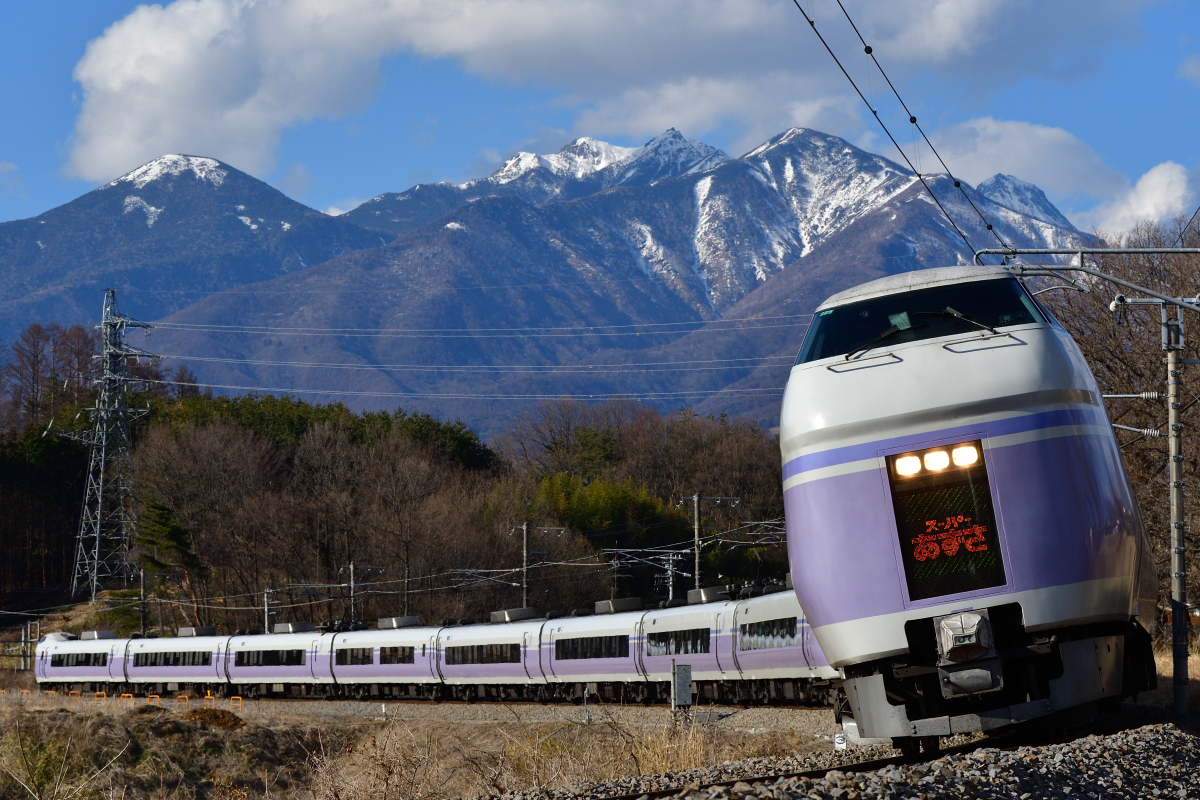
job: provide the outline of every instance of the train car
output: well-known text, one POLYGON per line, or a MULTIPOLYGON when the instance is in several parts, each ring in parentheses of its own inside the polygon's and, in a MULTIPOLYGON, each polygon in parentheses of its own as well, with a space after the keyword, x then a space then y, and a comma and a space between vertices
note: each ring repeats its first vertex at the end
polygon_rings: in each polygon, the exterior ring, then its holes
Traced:
POLYGON ((644 614, 643 610, 578 617, 566 617, 549 620, 543 630, 542 663, 552 694, 559 699, 579 699, 588 687, 605 700, 642 702, 649 698, 650 691, 639 665, 639 648, 638 627, 644 614))
POLYGON ((845 676, 841 720, 851 735, 890 739, 909 751, 953 733, 991 730, 1056 713, 1090 714, 1096 706, 1154 685, 1151 645, 1157 594, 1156 571, 1100 391, 1075 341, 1014 276, 1000 267, 951 267, 890 276, 835 295, 819 306, 790 374, 782 404, 780 433, 789 555, 795 588, 823 653, 845 676))
POLYGON ((462 699, 525 699, 537 693, 530 688, 547 683, 541 664, 541 637, 545 618, 500 624, 475 624, 441 628, 437 634, 437 673, 452 697, 462 699))
POLYGON ((160 694, 177 690, 183 684, 205 689, 216 688, 226 683, 226 670, 227 644, 230 638, 211 635, 162 638, 144 638, 121 640, 122 672, 125 683, 147 693, 160 694))
POLYGON ((640 623, 639 636, 641 643, 639 664, 648 681, 666 683, 671 680, 671 661, 690 665, 694 682, 719 682, 737 678, 733 654, 735 640, 731 633, 734 604, 729 601, 692 605, 647 612, 640 623))
POLYGON ((435 697, 435 688, 441 684, 437 671, 437 627, 419 626, 414 618, 413 623, 400 628, 393 627, 333 634, 333 676, 341 694, 358 697, 369 695, 414 698, 435 697))
POLYGON ((124 682, 123 657, 126 640, 117 639, 111 632, 92 632, 81 639, 67 633, 53 633, 46 635, 38 645, 35 657, 35 678, 38 682, 64 689, 70 687, 80 691, 107 691, 112 684, 124 682))
POLYGON ((586 690, 603 700, 619 702, 667 702, 672 663, 691 666, 695 691, 701 702, 768 703, 820 702, 835 672, 826 663, 808 628, 804 613, 792 591, 780 591, 735 602, 720 588, 704 590, 693 604, 663 609, 610 612, 630 601, 601 601, 595 615, 534 619, 532 608, 495 612, 493 624, 421 626, 416 618, 388 618, 377 629, 321 634, 305 623, 281 624, 284 633, 214 636, 212 629, 183 629, 178 637, 119 639, 93 631, 91 641, 74 641, 66 634, 50 634, 39 643, 37 680, 48 688, 90 690, 96 687, 147 694, 188 691, 256 697, 356 697, 491 700, 580 701, 586 690))
POLYGON ((333 672, 333 642, 335 634, 312 632, 298 632, 263 635, 244 635, 229 637, 224 661, 226 677, 233 693, 245 697, 276 695, 304 696, 313 694, 324 695, 335 682, 333 672))

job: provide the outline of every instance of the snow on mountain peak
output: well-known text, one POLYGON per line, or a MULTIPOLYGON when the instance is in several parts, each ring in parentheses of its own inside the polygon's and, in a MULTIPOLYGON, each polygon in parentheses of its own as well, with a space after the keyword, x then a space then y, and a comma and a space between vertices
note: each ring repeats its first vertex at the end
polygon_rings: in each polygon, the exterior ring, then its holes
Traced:
POLYGON ((1053 204, 1039 187, 1010 175, 999 173, 976 186, 978 192, 999 205, 1053 225, 1073 230, 1074 226, 1053 204))
POLYGON ((723 151, 702 142, 687 139, 672 128, 638 148, 618 146, 589 137, 578 138, 554 154, 540 155, 523 151, 509 158, 504 165, 485 180, 494 184, 510 183, 539 168, 561 179, 582 180, 603 172, 602 183, 607 186, 636 182, 648 183, 659 179, 705 171, 730 159, 723 151))
POLYGON ((125 182, 132 183, 136 189, 141 189, 148 184, 165 176, 177 176, 190 169, 198 180, 210 182, 214 187, 219 187, 228 174, 215 159, 177 154, 168 154, 160 157, 111 182, 106 186, 115 186, 119 183, 125 182))
POLYGON ((687 139, 674 128, 670 128, 633 152, 621 166, 621 183, 625 183, 638 176, 647 177, 651 180, 705 171, 729 160, 729 156, 719 149, 700 141, 687 139))
POLYGON ((588 137, 581 137, 562 148, 558 153, 541 157, 557 175, 565 175, 579 179, 619 162, 636 152, 637 148, 622 147, 588 137))

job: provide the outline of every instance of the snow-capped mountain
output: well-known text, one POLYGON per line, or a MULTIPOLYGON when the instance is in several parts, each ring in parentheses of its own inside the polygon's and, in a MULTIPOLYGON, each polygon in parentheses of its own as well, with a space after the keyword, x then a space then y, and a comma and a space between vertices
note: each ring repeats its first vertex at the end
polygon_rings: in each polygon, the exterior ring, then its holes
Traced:
POLYGON ((535 205, 583 197, 617 186, 643 186, 657 181, 705 171, 730 159, 725 153, 705 143, 688 139, 672 128, 637 148, 622 147, 588 137, 576 139, 554 154, 544 155, 520 152, 510 157, 503 166, 487 177, 461 184, 421 184, 404 192, 379 195, 347 213, 343 218, 360 225, 394 234, 403 233, 440 216, 463 203, 486 196, 515 196, 535 205))
POLYGON ((999 173, 977 185, 977 191, 998 205, 1061 228, 1075 230, 1075 226, 1053 205, 1039 187, 1010 175, 999 173))
POLYGON ((330 217, 294 201, 268 185, 216 159, 187 155, 164 155, 68 203, 30 219, 0 223, 0 337, 7 338, 33 320, 66 322, 95 321, 105 287, 121 290, 121 308, 135 317, 150 319, 167 315, 213 292, 268 279, 319 263, 351 250, 381 245, 394 238, 386 233, 362 229, 345 220, 330 217))
MULTIPOLYGON (((970 261, 973 255, 913 174, 885 158, 818 131, 792 128, 735 160, 670 131, 630 154, 591 140, 577 140, 563 157, 515 157, 493 176, 470 184, 480 193, 464 202, 461 186, 430 184, 362 206, 347 216, 390 231, 383 213, 404 215, 406 230, 387 246, 353 253, 271 281, 258 292, 215 295, 175 315, 170 322, 211 323, 233 318, 265 327, 376 328, 386 336, 353 339, 246 335, 232 341, 194 330, 158 330, 151 339, 161 351, 188 354, 220 349, 230 357, 247 359, 246 365, 192 364, 207 382, 237 385, 301 386, 339 399, 347 388, 379 395, 356 395, 355 405, 389 405, 406 396, 421 407, 492 431, 522 405, 454 400, 482 393, 533 397, 563 394, 658 393, 668 407, 687 402, 706 412, 729 408, 770 423, 778 408, 779 366, 788 364, 803 334, 803 316, 830 293, 885 274, 970 261), (352 374, 269 364, 313 363, 360 365, 352 374), (416 373, 383 366, 401 364, 454 365, 457 371, 416 373), (630 368, 630 364, 721 364, 682 371, 630 368), (529 373, 531 365, 601 365, 543 374, 529 373), (453 335, 415 337, 402 331, 448 329, 453 335), (578 197, 564 197, 564 187, 593 188, 578 197)), ((1003 242, 1037 247, 1077 243, 1080 233, 1008 207, 967 186, 968 192, 995 231, 989 232, 946 175, 929 174, 926 180, 975 249, 1003 242)))

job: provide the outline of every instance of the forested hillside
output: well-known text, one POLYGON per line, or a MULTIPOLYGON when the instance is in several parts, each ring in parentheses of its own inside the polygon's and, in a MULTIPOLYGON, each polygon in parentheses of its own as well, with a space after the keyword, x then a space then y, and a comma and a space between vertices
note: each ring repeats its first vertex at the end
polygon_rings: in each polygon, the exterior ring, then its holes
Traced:
MULTIPOLYGON (((141 524, 136 549, 139 566, 149 573, 151 624, 261 627, 263 590, 272 589, 276 620, 337 621, 350 619, 347 564, 383 567, 383 573, 359 573, 358 619, 410 613, 432 619, 473 617, 520 604, 521 524, 556 530, 531 533, 530 603, 541 610, 568 612, 615 593, 641 595, 650 603, 667 594, 649 566, 614 570, 604 549, 691 544, 690 503, 677 509, 680 499, 695 494, 741 497, 738 507, 703 508, 705 528, 736 528, 741 522, 781 518, 778 446, 753 424, 722 418, 702 418, 684 410, 669 415, 629 401, 590 405, 568 400, 544 404, 516 419, 490 447, 463 425, 403 411, 356 414, 341 404, 318 405, 272 396, 212 397, 211 393, 163 391, 157 364, 130 365, 144 380, 129 403, 150 409, 134 426, 134 463, 141 524)), ((62 602, 69 587, 87 451, 60 433, 86 426, 91 394, 84 367, 95 344, 90 330, 31 325, 6 353, 6 435, 0 447, 0 592, 10 607, 37 608, 62 602)), ((734 532, 724 544, 711 540, 705 550, 705 584, 737 579, 780 580, 787 570, 779 544, 759 546, 734 532)), ((137 615, 128 608, 113 620, 130 626, 137 615)), ((690 578, 676 577, 679 594, 691 586, 690 578)))

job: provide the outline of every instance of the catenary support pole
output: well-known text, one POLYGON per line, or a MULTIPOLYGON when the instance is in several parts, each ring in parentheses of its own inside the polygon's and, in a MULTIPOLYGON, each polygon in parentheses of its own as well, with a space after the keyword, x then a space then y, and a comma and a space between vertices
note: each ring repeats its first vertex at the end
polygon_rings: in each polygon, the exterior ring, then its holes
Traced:
POLYGON ((1188 613, 1186 575, 1186 546, 1184 528, 1183 504, 1181 403, 1179 392, 1181 381, 1181 366, 1178 349, 1170 349, 1167 354, 1168 376, 1167 374, 1170 508, 1171 532, 1171 588, 1174 714, 1181 717, 1187 715, 1188 675, 1188 613))
POLYGON ((146 619, 145 576, 144 570, 139 570, 139 596, 140 618, 140 631, 143 638, 146 636, 146 619))
POLYGON ((529 546, 529 523, 525 521, 522 525, 523 554, 522 556, 522 608, 526 608, 529 604, 528 591, 528 568, 529 546))
POLYGON ((700 497, 697 493, 693 495, 694 513, 694 588, 698 590, 701 588, 700 559, 701 561, 700 544, 700 524, 699 505, 700 497))

